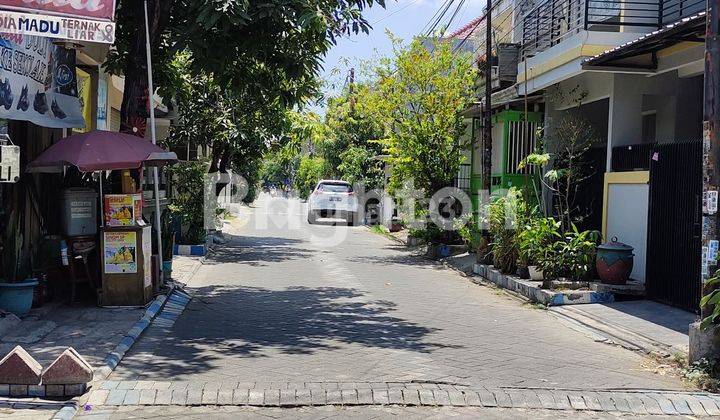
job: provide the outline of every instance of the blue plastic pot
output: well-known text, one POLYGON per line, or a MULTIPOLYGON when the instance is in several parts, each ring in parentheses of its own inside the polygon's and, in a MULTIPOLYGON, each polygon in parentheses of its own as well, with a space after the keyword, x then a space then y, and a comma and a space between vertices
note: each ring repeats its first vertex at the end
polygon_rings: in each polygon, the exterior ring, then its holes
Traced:
POLYGON ((34 289, 38 284, 37 279, 27 279, 23 281, 14 283, 0 283, 0 309, 10 312, 16 315, 23 315, 29 312, 32 305, 34 289))

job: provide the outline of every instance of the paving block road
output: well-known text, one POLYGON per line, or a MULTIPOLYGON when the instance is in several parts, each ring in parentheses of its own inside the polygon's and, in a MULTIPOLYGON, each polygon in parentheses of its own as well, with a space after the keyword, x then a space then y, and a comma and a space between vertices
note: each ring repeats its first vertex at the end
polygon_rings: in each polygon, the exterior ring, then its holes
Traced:
MULTIPOLYGON (((642 415, 684 413, 706 415, 720 413, 716 396, 690 392, 678 377, 660 374, 654 361, 625 349, 600 343, 566 326, 550 314, 492 288, 476 285, 454 271, 413 254, 405 248, 365 228, 329 223, 307 225, 303 205, 297 200, 264 200, 245 210, 232 223, 226 244, 218 248, 189 281, 186 290, 194 297, 184 309, 173 308, 175 321, 150 327, 109 378, 89 395, 94 408, 80 416, 103 413, 122 418, 132 412, 123 408, 131 405, 152 411, 156 406, 171 405, 173 410, 157 412, 169 417, 198 412, 195 406, 214 407, 219 417, 233 412, 232 406, 257 406, 241 414, 282 413, 282 407, 331 405, 344 410, 358 406, 413 406, 412 412, 438 416, 437 407, 464 415, 476 410, 494 410, 492 416, 516 410, 514 417, 525 417, 529 410, 552 410, 558 415, 573 410, 642 415)), ((383 412, 358 409, 343 412, 354 417, 383 417, 383 412)))

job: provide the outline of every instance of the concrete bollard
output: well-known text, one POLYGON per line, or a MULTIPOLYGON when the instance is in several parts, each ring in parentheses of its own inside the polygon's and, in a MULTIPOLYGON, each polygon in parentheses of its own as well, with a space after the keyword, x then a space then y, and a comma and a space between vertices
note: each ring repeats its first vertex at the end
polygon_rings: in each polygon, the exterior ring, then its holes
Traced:
MULTIPOLYGON (((13 350, 4 357, 0 362, 0 384, 23 385, 26 390, 28 385, 36 385, 40 383, 41 374, 42 370, 42 366, 20 346, 16 346, 13 350)), ((17 394, 19 389, 15 391, 10 393, 17 394)))

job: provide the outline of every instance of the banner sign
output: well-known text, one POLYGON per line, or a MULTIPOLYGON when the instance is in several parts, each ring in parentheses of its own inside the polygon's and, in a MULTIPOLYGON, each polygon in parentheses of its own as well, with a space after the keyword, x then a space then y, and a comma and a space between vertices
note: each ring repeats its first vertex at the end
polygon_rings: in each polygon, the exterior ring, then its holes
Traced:
POLYGON ((91 131, 92 126, 92 112, 91 89, 91 75, 79 68, 76 68, 77 88, 78 95, 77 95, 80 105, 85 127, 73 128, 73 132, 77 132, 82 133, 91 131))
POLYGON ((105 73, 100 72, 98 77, 97 98, 96 127, 97 129, 102 130, 107 130, 107 114, 108 94, 108 90, 107 79, 105 73))
POLYGON ((56 15, 68 16, 106 20, 113 20, 115 8, 115 0, 1 0, 0 5, 3 9, 12 9, 21 11, 38 12, 56 15))
POLYGON ((77 41, 83 41, 112 44, 115 40, 115 23, 108 21, 81 19, 5 11, 0 11, 0 33, 19 34, 48 37, 52 38, 77 41))
POLYGON ((75 68, 75 51, 66 49, 53 44, 50 38, 23 35, 0 34, 0 118, 5 119, 30 121, 40 126, 52 128, 63 128, 84 127, 84 121, 79 101, 75 68))

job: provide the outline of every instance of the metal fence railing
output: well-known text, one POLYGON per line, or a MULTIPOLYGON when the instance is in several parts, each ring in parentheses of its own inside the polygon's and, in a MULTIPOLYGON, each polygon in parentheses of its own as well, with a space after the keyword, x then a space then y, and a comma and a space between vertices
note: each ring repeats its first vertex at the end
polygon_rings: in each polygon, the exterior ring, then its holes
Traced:
POLYGON ((668 0, 661 2, 661 9, 660 13, 661 19, 661 24, 665 25, 666 24, 672 23, 686 17, 691 16, 705 10, 706 6, 706 0, 668 0))
POLYGON ((523 58, 545 50, 557 44, 581 30, 616 32, 646 32, 695 14, 705 9, 705 0, 545 0, 522 16, 522 54, 523 58))

